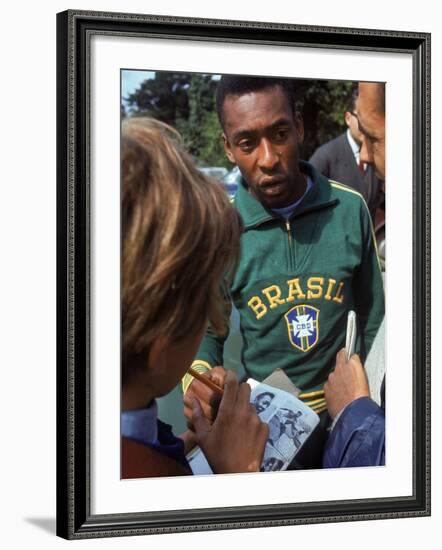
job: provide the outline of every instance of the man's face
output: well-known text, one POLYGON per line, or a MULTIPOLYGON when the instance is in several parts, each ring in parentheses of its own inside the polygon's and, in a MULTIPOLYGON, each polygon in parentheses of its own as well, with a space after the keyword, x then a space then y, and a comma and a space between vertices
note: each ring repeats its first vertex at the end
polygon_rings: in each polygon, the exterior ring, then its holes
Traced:
POLYGON ((359 94, 357 103, 358 111, 359 128, 363 136, 361 151, 360 155, 361 161, 374 165, 376 174, 381 180, 385 181, 385 118, 384 114, 380 112, 378 107, 379 101, 379 87, 374 83, 359 83, 359 94))
POLYGON ((295 116, 286 95, 280 86, 274 86, 262 90, 241 95, 227 95, 223 105, 224 131, 223 137, 226 155, 231 162, 237 164, 249 188, 250 193, 268 208, 277 208, 287 206, 296 201, 304 189, 300 189, 300 177, 298 161, 298 149, 303 137, 303 122, 295 116))
POLYGON ((258 413, 260 413, 267 409, 270 404, 272 400, 271 396, 267 394, 261 396, 260 397, 259 395, 256 401, 256 409, 258 413))

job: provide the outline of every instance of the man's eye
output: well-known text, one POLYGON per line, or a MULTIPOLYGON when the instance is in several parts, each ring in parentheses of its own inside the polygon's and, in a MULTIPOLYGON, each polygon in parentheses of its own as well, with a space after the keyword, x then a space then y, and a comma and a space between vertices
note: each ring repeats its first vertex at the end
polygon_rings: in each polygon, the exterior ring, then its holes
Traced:
POLYGON ((274 133, 274 139, 277 141, 283 141, 287 139, 288 133, 288 129, 283 128, 276 130, 274 133))
POLYGON ((239 148, 244 151, 248 151, 252 150, 253 146, 253 141, 250 139, 242 139, 238 144, 239 148))

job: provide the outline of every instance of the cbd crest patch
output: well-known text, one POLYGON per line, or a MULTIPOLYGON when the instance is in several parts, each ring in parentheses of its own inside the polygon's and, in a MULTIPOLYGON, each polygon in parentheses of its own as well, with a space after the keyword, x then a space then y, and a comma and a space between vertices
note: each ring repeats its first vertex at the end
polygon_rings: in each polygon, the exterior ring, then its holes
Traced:
POLYGON ((285 314, 290 342, 296 348, 303 352, 306 352, 313 348, 318 342, 319 336, 319 318, 320 310, 314 307, 307 305, 297 305, 291 309, 285 314))

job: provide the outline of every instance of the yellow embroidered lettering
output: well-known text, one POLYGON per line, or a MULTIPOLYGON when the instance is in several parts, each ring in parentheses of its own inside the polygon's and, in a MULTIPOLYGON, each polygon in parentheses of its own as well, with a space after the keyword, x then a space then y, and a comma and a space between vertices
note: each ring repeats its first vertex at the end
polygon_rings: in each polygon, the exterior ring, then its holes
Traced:
POLYGON ((299 278, 295 278, 297 279, 288 280, 287 283, 289 288, 288 289, 288 295, 286 299, 286 302, 290 302, 295 300, 295 298, 304 299, 306 297, 302 290, 302 289, 299 283, 299 278))
POLYGON ((272 285, 262 290, 262 292, 266 297, 269 303, 270 309, 273 309, 285 303, 285 299, 281 299, 281 292, 280 288, 276 285, 272 285))
POLYGON ((253 296, 248 302, 248 306, 252 309, 256 316, 256 319, 259 319, 264 316, 267 312, 267 308, 260 298, 257 296, 253 296))
POLYGON ((344 299, 344 295, 343 297, 342 292, 344 286, 344 282, 340 282, 335 296, 333 299, 333 301, 339 303, 341 305, 344 299))
POLYGON ((317 299, 322 297, 323 290, 324 278, 322 277, 310 277, 307 282, 308 291, 307 296, 308 299, 317 299))
POLYGON ((335 284, 336 284, 336 280, 332 279, 329 279, 328 282, 328 286, 327 291, 324 297, 327 300, 331 300, 332 298, 331 293, 333 289, 335 284))

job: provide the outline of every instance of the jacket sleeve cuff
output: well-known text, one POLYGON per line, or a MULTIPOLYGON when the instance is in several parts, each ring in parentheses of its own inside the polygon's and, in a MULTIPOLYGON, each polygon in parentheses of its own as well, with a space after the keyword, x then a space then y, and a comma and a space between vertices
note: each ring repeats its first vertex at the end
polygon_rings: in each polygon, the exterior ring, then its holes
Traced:
POLYGON ((340 414, 339 417, 333 427, 333 430, 340 426, 345 425, 350 432, 356 427, 362 424, 367 417, 378 412, 380 408, 370 397, 362 397, 355 400, 345 407, 340 414))

